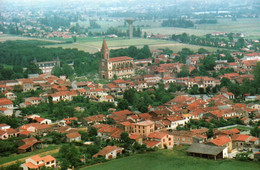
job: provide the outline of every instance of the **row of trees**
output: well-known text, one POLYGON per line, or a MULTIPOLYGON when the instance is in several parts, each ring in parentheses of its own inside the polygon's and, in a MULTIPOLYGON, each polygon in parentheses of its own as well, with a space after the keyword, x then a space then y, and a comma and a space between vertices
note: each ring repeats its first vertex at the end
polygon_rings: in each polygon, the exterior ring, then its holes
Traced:
POLYGON ((123 48, 112 50, 110 50, 110 55, 111 59, 113 57, 123 56, 127 56, 131 57, 135 59, 144 59, 152 57, 152 53, 151 53, 148 45, 144 45, 143 48, 139 49, 135 46, 130 46, 127 48, 123 48))
POLYGON ((172 40, 177 41, 184 43, 195 44, 195 45, 210 46, 215 47, 222 48, 239 49, 243 48, 246 45, 246 41, 243 39, 245 38, 239 38, 238 41, 237 40, 233 46, 233 40, 226 39, 222 38, 212 38, 209 36, 204 37, 192 35, 188 35, 187 33, 183 33, 178 35, 173 34, 171 38, 172 40))
POLYGON ((194 23, 190 20, 180 19, 177 20, 169 19, 168 20, 164 20, 161 25, 164 27, 179 27, 183 28, 194 27, 194 23))
POLYGON ((202 19, 195 22, 197 24, 217 24, 217 20, 215 19, 202 19))

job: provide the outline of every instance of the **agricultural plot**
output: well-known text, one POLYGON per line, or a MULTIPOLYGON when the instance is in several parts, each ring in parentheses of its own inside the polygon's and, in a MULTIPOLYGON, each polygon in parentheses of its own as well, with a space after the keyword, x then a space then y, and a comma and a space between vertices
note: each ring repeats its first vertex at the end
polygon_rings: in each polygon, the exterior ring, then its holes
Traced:
POLYGON ((64 41, 59 40, 45 39, 37 38, 25 37, 12 35, 6 34, 2 35, 0 35, 0 42, 4 42, 9 40, 9 41, 24 40, 32 40, 47 41, 57 43, 63 43, 64 41))
POLYGON ((193 34, 199 36, 214 32, 227 32, 240 33, 244 33, 247 39, 248 38, 260 38, 260 20, 257 18, 244 18, 242 19, 237 19, 237 21, 233 21, 230 19, 218 19, 218 24, 204 24, 198 25, 197 24, 195 28, 178 28, 174 27, 146 28, 142 29, 143 32, 147 32, 149 34, 180 34, 186 32, 184 33, 193 34))
POLYGON ((170 169, 187 170, 191 169, 200 170, 216 169, 221 170, 229 170, 233 169, 240 170, 245 170, 258 169, 260 168, 260 164, 253 162, 243 162, 232 160, 210 160, 202 158, 194 157, 186 155, 185 151, 187 147, 180 147, 173 150, 160 150, 152 153, 140 154, 128 157, 118 159, 95 165, 81 169, 96 170, 111 170, 115 169, 124 170, 133 170, 131 169, 140 170, 166 170, 170 169))
MULTIPOLYGON (((160 40, 144 39, 140 38, 132 39, 120 38, 118 38, 114 39, 106 39, 109 49, 127 48, 132 45, 133 45, 141 49, 144 45, 148 45, 151 49, 159 49, 168 48, 174 51, 175 52, 181 51, 182 48, 189 48, 194 51, 196 51, 200 48, 204 48, 210 51, 216 51, 217 49, 218 48, 211 47, 207 47, 195 45, 185 44, 179 43, 172 41, 160 40)), ((102 45, 102 38, 89 38, 91 39, 86 38, 82 38, 76 41, 76 43, 68 44, 63 44, 47 45, 44 47, 52 47, 73 48, 77 48, 78 50, 82 50, 86 52, 94 53, 99 51, 102 45)))

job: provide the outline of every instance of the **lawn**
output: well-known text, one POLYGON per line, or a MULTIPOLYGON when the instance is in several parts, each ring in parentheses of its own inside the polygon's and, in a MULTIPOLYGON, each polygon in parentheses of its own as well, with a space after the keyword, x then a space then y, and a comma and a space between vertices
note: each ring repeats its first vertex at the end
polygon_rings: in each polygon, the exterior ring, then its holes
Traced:
MULTIPOLYGON (((19 159, 23 159, 34 155, 39 154, 42 156, 49 155, 47 154, 53 153, 57 153, 58 151, 57 149, 61 147, 61 145, 51 145, 42 149, 36 150, 32 152, 29 152, 21 154, 13 154, 7 157, 0 157, 0 165, 7 164, 8 164, 13 161, 16 161, 19 159)), ((16 162, 12 162, 14 163, 16 162)))
POLYGON ((232 160, 217 160, 217 161, 201 158, 189 156, 186 155, 185 151, 188 147, 182 147, 172 150, 162 150, 150 153, 136 155, 128 157, 118 159, 110 161, 104 163, 83 168, 81 169, 96 170, 112 170, 116 169, 121 170, 160 170, 175 169, 182 170, 180 169, 187 170, 191 169, 194 170, 199 170, 203 169, 207 170, 211 169, 226 170, 243 170, 260 169, 260 164, 253 162, 243 162, 232 160))

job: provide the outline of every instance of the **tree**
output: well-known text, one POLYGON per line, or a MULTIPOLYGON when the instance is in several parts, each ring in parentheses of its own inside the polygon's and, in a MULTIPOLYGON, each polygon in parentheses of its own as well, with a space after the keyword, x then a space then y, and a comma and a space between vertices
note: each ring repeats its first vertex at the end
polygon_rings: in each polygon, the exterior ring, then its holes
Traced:
POLYGON ((189 76, 189 67, 187 65, 183 65, 181 68, 181 70, 178 74, 178 77, 185 77, 189 76))
POLYGON ((148 33, 144 32, 144 38, 147 38, 147 34, 148 33))
POLYGON ((255 127, 250 130, 250 133, 251 135, 259 138, 260 136, 260 128, 258 128, 257 124, 255 127))
POLYGON ((120 135, 120 140, 125 143, 129 143, 127 144, 131 143, 131 139, 129 138, 129 134, 126 132, 122 132, 120 135))
POLYGON ((208 53, 208 50, 207 50, 203 48, 199 48, 198 51, 199 54, 203 54, 208 53))
POLYGON ((97 133, 97 129, 95 127, 91 126, 89 127, 88 128, 88 133, 89 137, 96 137, 97 133))
POLYGON ((205 133, 207 134, 207 138, 211 138, 212 137, 214 133, 213 132, 213 128, 209 128, 209 130, 205 133))
POLYGON ((213 70, 214 70, 215 65, 216 66, 215 60, 212 56, 209 56, 205 57, 206 58, 200 60, 200 64, 201 63, 200 69, 204 69, 208 71, 213 70))
POLYGON ((42 74, 42 70, 40 69, 39 68, 35 63, 31 62, 28 66, 26 72, 28 74, 42 74))
POLYGON ((52 114, 53 112, 53 100, 52 96, 48 96, 49 110, 49 114, 52 114))
POLYGON ((60 67, 56 66, 54 66, 51 72, 51 74, 57 76, 58 77, 62 75, 62 71, 61 71, 60 67))
POLYGON ((68 64, 64 64, 62 68, 62 74, 66 75, 68 77, 72 75, 73 74, 73 70, 68 64))
POLYGON ((190 93, 193 94, 198 94, 199 92, 198 84, 197 86, 196 84, 194 85, 193 86, 190 90, 190 93))
MULTIPOLYGON (((257 64, 254 69, 253 72, 254 77, 256 86, 256 88, 260 88, 260 62, 257 62, 257 64)), ((259 93, 259 90, 258 91, 259 93)))
POLYGON ((150 50, 148 45, 144 45, 144 46, 141 50, 140 48, 140 53, 143 53, 145 57, 145 58, 149 58, 153 55, 152 54, 150 50))
POLYGON ((64 157, 64 161, 67 161, 71 164, 69 165, 75 166, 80 162, 81 154, 78 148, 75 147, 75 145, 70 143, 69 145, 63 145, 60 150, 59 153, 60 154, 63 159, 64 157))
POLYGON ((72 36, 73 40, 73 42, 76 42, 77 41, 77 37, 76 36, 72 36))
POLYGON ((123 110, 128 109, 128 105, 129 105, 127 100, 125 99, 120 99, 118 103, 117 109, 118 107, 119 110, 123 110))

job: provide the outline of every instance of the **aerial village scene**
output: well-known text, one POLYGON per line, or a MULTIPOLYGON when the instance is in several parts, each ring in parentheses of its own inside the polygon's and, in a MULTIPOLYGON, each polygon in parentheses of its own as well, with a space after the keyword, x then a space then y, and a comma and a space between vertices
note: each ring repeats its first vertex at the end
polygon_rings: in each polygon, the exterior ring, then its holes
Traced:
POLYGON ((108 2, 101 0, 69 0, 65 2, 61 0, 54 1, 46 0, 1 0, 0 15, 0 170, 60 169, 64 170, 83 169, 134 169, 138 170, 195 169, 260 169, 260 33, 260 2, 256 0, 232 0, 228 2, 221 0, 184 0, 178 1, 142 0, 112 0, 108 2))

